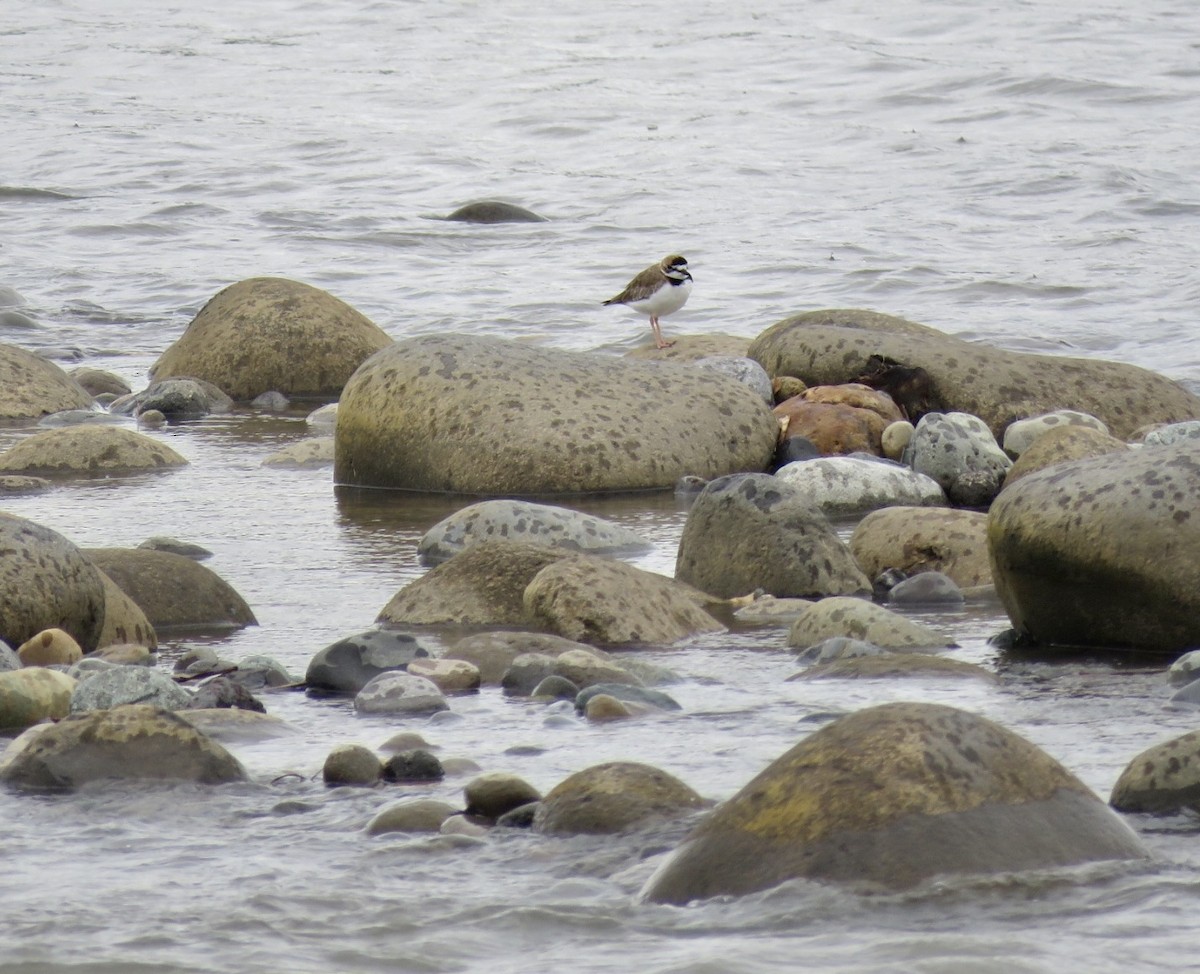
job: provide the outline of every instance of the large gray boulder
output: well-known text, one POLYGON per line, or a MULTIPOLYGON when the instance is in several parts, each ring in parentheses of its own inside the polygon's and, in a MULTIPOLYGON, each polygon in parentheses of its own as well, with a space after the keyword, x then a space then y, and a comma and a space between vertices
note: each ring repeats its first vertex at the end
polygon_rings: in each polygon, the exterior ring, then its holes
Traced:
POLYGON ((995 587, 1016 630, 1040 643, 1130 648, 1176 654, 1200 644, 1200 447, 1200 439, 1165 448, 1149 448, 1059 464, 1030 474, 1003 490, 989 512, 988 537, 995 587))
POLYGON ((1012 421, 1064 408, 1087 412, 1103 421, 1115 437, 1126 438, 1145 424, 1200 418, 1200 399, 1164 376, 1122 363, 1014 352, 965 341, 904 319, 850 309, 831 309, 795 315, 773 325, 754 340, 748 352, 774 376, 795 375, 811 385, 843 383, 869 372, 871 356, 881 356, 907 366, 925 369, 932 381, 935 395, 933 410, 967 412, 983 419, 998 439, 1012 421))
POLYGON ((567 352, 510 341, 462 335, 432 335, 406 340, 374 354, 347 383, 338 406, 335 477, 338 484, 493 495, 671 488, 684 474, 710 478, 736 471, 765 469, 775 449, 778 427, 768 407, 751 389, 734 379, 667 364, 651 364, 592 353, 567 352))
POLYGON ((224 288, 203 307, 184 332, 153 365, 150 376, 157 381, 176 376, 208 380, 236 400, 250 400, 265 392, 278 391, 292 398, 336 398, 355 369, 374 352, 392 343, 392 339, 362 314, 326 292, 302 283, 278 278, 252 278, 224 288))
POLYGON ((12 345, 0 344, 0 420, 15 419, 30 419, 69 409, 89 409, 92 405, 92 398, 74 379, 52 362, 12 345))
POLYGON ((850 883, 867 888, 903 889, 940 874, 970 874, 1053 868, 1094 861, 1142 859, 1147 853, 1134 833, 1076 778, 1039 748, 1000 725, 957 709, 933 704, 893 703, 862 710, 833 722, 790 749, 704 820, 648 881, 642 894, 652 901, 679 904, 720 895, 743 895, 799 878, 850 883))
POLYGON ((167 674, 159 670, 140 666, 118 666, 92 674, 81 680, 75 688, 70 701, 70 713, 109 709, 125 704, 150 704, 171 711, 189 709, 193 697, 167 674))
POLYGON ((709 483, 696 499, 688 515, 677 554, 675 578, 719 598, 737 598, 759 589, 777 597, 812 597, 869 592, 871 586, 828 521, 803 492, 776 477, 765 474, 745 474, 723 477, 709 483))
POLYGON ((416 659, 429 657, 430 653, 417 638, 409 634, 378 630, 370 630, 342 638, 319 651, 309 662, 304 681, 310 689, 335 693, 357 693, 373 679, 382 673, 403 670, 416 659))

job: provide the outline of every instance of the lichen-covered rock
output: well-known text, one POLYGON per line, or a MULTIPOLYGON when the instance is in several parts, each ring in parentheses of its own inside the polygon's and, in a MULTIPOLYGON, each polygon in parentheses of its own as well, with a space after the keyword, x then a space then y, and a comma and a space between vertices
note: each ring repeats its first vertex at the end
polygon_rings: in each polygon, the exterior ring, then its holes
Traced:
POLYGON ((1064 408, 1086 412, 1102 420, 1116 437, 1127 438, 1143 424, 1200 418, 1200 399, 1165 377, 1134 366, 1100 360, 1012 352, 962 340, 901 318, 853 309, 829 309, 792 316, 771 326, 751 344, 750 353, 772 375, 795 375, 811 385, 854 381, 867 369, 872 355, 924 369, 932 380, 937 401, 930 408, 970 413, 983 419, 997 438, 1012 421, 1064 408))
POLYGON ((964 589, 992 583, 987 540, 987 515, 976 511, 899 506, 872 511, 855 528, 849 543, 854 558, 868 577, 875 578, 886 569, 897 569, 907 575, 933 570, 943 573, 964 589))
POLYGON ((1200 731, 1194 731, 1153 746, 1140 753, 1130 761, 1119 777, 1111 793, 1110 804, 1119 811, 1133 813, 1171 814, 1186 809, 1200 809, 1200 731))
POLYGON ((97 568, 104 586, 104 623, 97 641, 97 649, 101 650, 110 646, 136 644, 152 651, 158 647, 157 634, 143 611, 107 574, 97 568))
POLYGON ((829 516, 856 514, 891 506, 946 506, 947 498, 939 484, 931 478, 900 464, 860 457, 843 456, 822 458, 786 464, 775 473, 776 478, 802 492, 812 504, 829 516))
POLYGON ((114 415, 136 416, 143 427, 157 427, 167 421, 178 422, 198 419, 211 414, 229 413, 233 407, 233 399, 213 383, 198 378, 184 377, 172 377, 153 382, 144 390, 115 400, 109 407, 114 415))
POLYGON ((1059 464, 1026 476, 1001 492, 988 515, 988 538, 997 592, 1016 631, 1038 643, 1144 649, 1175 654, 1200 644, 1200 495, 1200 443, 1199 439, 1167 448, 1149 448, 1059 464))
POLYGON ((1005 476, 1004 486, 1007 487, 1028 474, 1062 462, 1126 452, 1130 449, 1128 445, 1105 432, 1087 425, 1076 424, 1057 427, 1046 432, 1035 440, 1024 450, 1005 476))
POLYGON ((174 711, 190 708, 192 696, 162 671, 145 667, 114 666, 87 676, 78 683, 71 698, 69 711, 73 714, 113 708, 125 704, 151 704, 164 710, 174 711))
POLYGON ((322 779, 327 786, 372 786, 380 780, 384 764, 370 749, 358 744, 342 744, 337 746, 327 755, 322 768, 322 779))
POLYGON ((547 633, 511 631, 476 633, 461 639, 442 655, 444 659, 467 661, 479 669, 482 685, 499 685, 517 656, 533 653, 549 656, 556 656, 573 649, 595 650, 585 644, 547 633))
POLYGON ((107 476, 117 473, 165 470, 186 465, 188 461, 169 446, 150 436, 117 426, 94 424, 86 424, 44 430, 22 440, 0 456, 0 472, 60 476, 107 476))
POLYGON ((905 451, 904 458, 917 474, 923 474, 937 482, 952 500, 961 503, 960 495, 977 491, 978 478, 984 478, 988 486, 981 492, 985 503, 998 492, 1013 461, 1001 449, 987 425, 976 416, 961 412, 935 413, 925 415, 916 426, 914 434, 905 451), (963 481, 970 483, 970 487, 962 488, 963 481))
POLYGON ((405 672, 387 671, 371 679, 354 698, 354 709, 361 714, 426 715, 449 709, 443 694, 432 681, 405 672))
POLYGON ((48 727, 27 742, 10 760, 6 754, 0 780, 15 785, 44 789, 74 788, 90 782, 108 779, 188 780, 199 783, 216 784, 243 780, 247 777, 240 763, 219 744, 173 713, 150 705, 126 705, 111 709, 71 715, 48 727))
POLYGON ((768 474, 744 474, 719 478, 706 485, 689 512, 676 557, 676 578, 716 597, 733 599, 759 589, 778 597, 799 597, 868 592, 871 586, 828 521, 800 490, 768 474))
POLYGON ((12 345, 0 344, 0 419, 31 419, 63 410, 92 408, 92 397, 82 386, 56 365, 46 359, 12 345))
POLYGON ((684 783, 660 769, 634 762, 612 762, 591 767, 575 773, 558 784, 544 797, 535 814, 534 830, 554 835, 609 834, 631 830, 663 819, 678 818, 705 807, 704 799, 684 783))
POLYGON ((873 643, 887 649, 905 649, 943 647, 953 645, 952 641, 929 627, 906 618, 863 599, 844 597, 822 599, 810 607, 794 622, 789 632, 788 645, 796 649, 805 649, 834 636, 845 636, 873 643))
POLYGON ((1144 446, 1151 447, 1172 446, 1184 441, 1200 439, 1200 419, 1187 421, 1163 424, 1147 432, 1142 441, 1144 446))
POLYGON ((21 669, 0 672, 0 728, 5 730, 28 727, 46 720, 57 720, 69 714, 71 697, 77 681, 63 672, 39 667, 21 669))
POLYGON ((1075 427, 1091 429, 1105 434, 1109 432, 1107 426, 1094 416, 1074 410, 1065 409, 1016 421, 1005 429, 1002 443, 1004 451, 1013 458, 1018 458, 1043 435, 1052 431, 1075 427))
POLYGON ((192 377, 210 381, 236 400, 250 400, 264 392, 279 391, 292 398, 336 398, 355 369, 372 354, 393 342, 391 338, 362 314, 326 292, 299 282, 276 278, 250 278, 223 289, 202 308, 179 339, 164 352, 150 370, 152 378, 192 377))
POLYGON ((750 389, 735 380, 666 364, 648 364, 596 354, 560 351, 522 343, 457 334, 414 337, 376 353, 359 368, 343 390, 337 418, 335 478, 339 484, 494 495, 670 488, 683 474, 712 477, 740 470, 762 470, 771 459, 778 427, 766 404, 750 389))
POLYGON ((383 672, 403 670, 416 659, 429 657, 429 650, 413 635, 383 630, 368 630, 341 639, 319 651, 308 663, 305 680, 310 689, 335 693, 357 693, 371 680, 383 672))
POLYGON ((1037 747, 998 724, 954 708, 930 704, 898 703, 873 707, 838 719, 786 752, 713 813, 705 817, 642 889, 650 901, 681 904, 720 895, 744 895, 796 878, 852 883, 870 888, 904 889, 936 875, 989 873, 1052 868, 1093 861, 1141 859, 1147 855, 1136 835, 1075 777, 1037 747))

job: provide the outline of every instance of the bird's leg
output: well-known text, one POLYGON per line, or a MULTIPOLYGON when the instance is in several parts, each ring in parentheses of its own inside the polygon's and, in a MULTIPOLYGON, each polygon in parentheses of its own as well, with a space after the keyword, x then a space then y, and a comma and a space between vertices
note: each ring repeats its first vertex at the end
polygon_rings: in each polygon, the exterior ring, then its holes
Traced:
POLYGON ((650 322, 656 342, 656 348, 661 349, 671 347, 675 341, 665 341, 662 335, 661 330, 657 316, 651 316, 650 322))

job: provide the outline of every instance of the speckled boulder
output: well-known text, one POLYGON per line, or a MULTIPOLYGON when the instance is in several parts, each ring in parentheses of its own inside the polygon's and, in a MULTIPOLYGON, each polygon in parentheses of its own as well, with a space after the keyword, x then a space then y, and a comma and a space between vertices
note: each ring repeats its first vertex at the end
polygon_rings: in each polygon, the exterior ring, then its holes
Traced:
POLYGON ((153 651, 158 647, 157 634, 142 609, 105 573, 97 568, 104 587, 104 623, 97 641, 97 650, 116 645, 136 644, 153 651))
POLYGON ((998 683, 996 675, 984 667, 964 661, 926 653, 886 651, 879 655, 841 659, 814 666, 790 678, 789 681, 800 681, 842 679, 883 679, 892 680, 906 678, 941 679, 969 679, 992 683, 998 683))
POLYGON ((0 672, 0 730, 29 727, 44 720, 59 720, 69 713, 71 696, 76 686, 76 680, 62 672, 39 667, 0 672))
POLYGON ((429 657, 429 651, 417 638, 409 634, 377 630, 369 630, 342 638, 319 651, 310 661, 306 671, 305 681, 312 690, 336 693, 357 693, 374 678, 384 672, 403 670, 416 659, 429 657))
POLYGON ((387 671, 371 679, 354 698, 354 709, 361 714, 426 715, 450 709, 441 691, 432 681, 405 672, 387 671))
POLYGON ((1005 430, 1002 443, 1004 451, 1015 459, 1023 455, 1025 451, 1044 435, 1052 431, 1075 427, 1091 429, 1105 434, 1109 432, 1105 424, 1094 416, 1074 410, 1066 409, 1015 421, 1005 430))
POLYGON ((944 647, 953 645, 952 641, 929 627, 906 618, 864 599, 843 597, 822 599, 806 610, 793 624, 789 632, 788 645, 795 649, 805 649, 834 636, 845 636, 873 643, 887 649, 902 649, 944 647))
POLYGON ((165 710, 176 711, 190 708, 192 700, 190 693, 174 682, 168 674, 159 670, 145 667, 115 666, 87 676, 78 683, 71 698, 70 713, 109 709, 124 704, 152 704, 165 710))
POLYGON ((560 351, 517 342, 458 334, 424 336, 403 341, 371 356, 347 383, 340 400, 336 432, 335 480, 340 484, 493 495, 667 488, 687 474, 709 478, 738 470, 763 470, 774 452, 778 427, 768 407, 752 390, 736 380, 667 364, 649 364, 597 354, 560 351))
POLYGON ((214 572, 190 558, 168 552, 137 548, 96 548, 84 550, 85 555, 140 607, 156 631, 173 628, 235 629, 257 624, 251 609, 234 589, 214 572))
POLYGON ((766 404, 774 406, 774 397, 771 380, 759 363, 743 355, 713 355, 695 359, 693 363, 696 367, 735 379, 755 391, 766 404))
POLYGON ((927 413, 916 426, 913 436, 905 450, 904 459, 916 473, 923 474, 937 482, 952 500, 959 500, 960 483, 970 475, 983 476, 992 487, 986 492, 988 500, 998 492, 1012 461, 1001 449, 987 425, 978 417, 961 412, 941 413, 927 413))
POLYGON ((632 530, 594 516, 567 508, 518 500, 499 499, 479 502, 461 509, 430 528, 418 543, 418 554, 425 564, 439 564, 473 544, 483 540, 498 539, 543 544, 567 550, 586 551, 596 554, 629 553, 644 551, 651 547, 649 542, 632 530))
POLYGON ((625 352, 625 357, 634 360, 689 362, 712 357, 744 357, 751 341, 750 337, 718 333, 683 335, 676 336, 673 344, 663 349, 658 349, 652 341, 625 352))
POLYGON ((890 506, 946 506, 947 498, 939 484, 929 477, 898 464, 859 457, 829 457, 786 464, 776 472, 776 477, 804 494, 812 504, 830 516, 855 514, 890 506))
POLYGON ((117 426, 96 424, 85 424, 51 429, 36 433, 18 443, 0 456, 0 472, 36 474, 46 476, 105 476, 117 473, 165 470, 186 465, 187 460, 158 439, 117 426))
POLYGON ((596 652, 593 648, 585 644, 547 633, 508 631, 476 633, 461 639, 442 655, 444 659, 467 661, 479 669, 482 685, 499 685, 516 658, 525 654, 537 654, 553 657, 574 649, 581 649, 596 652))
POLYGON ((811 385, 850 382, 864 373, 873 354, 910 366, 925 368, 933 381, 937 400, 933 408, 971 413, 983 419, 997 438, 1015 420, 1064 408, 1090 413, 1103 421, 1115 437, 1126 438, 1143 424, 1200 418, 1200 398, 1163 376, 1123 363, 1012 352, 962 340, 900 318, 852 309, 809 312, 784 319, 763 332, 752 344, 749 353, 773 375, 795 375, 811 385))
POLYGON ((1172 446, 1183 441, 1200 439, 1200 421, 1193 421, 1170 423, 1148 431, 1142 441, 1145 446, 1150 447, 1172 446))
POLYGON ((1053 868, 1093 861, 1143 859, 1147 854, 1137 836, 1080 781, 1033 744, 992 721, 950 707, 916 703, 895 703, 869 708, 841 718, 797 744, 700 823, 643 887, 643 895, 650 901, 681 904, 721 895, 743 895, 798 878, 849 883, 862 888, 903 889, 942 874, 975 874, 1053 868))
POLYGON ((1172 814, 1185 809, 1200 809, 1200 731, 1194 731, 1150 747, 1132 759, 1121 774, 1111 793, 1110 804, 1119 811, 1133 813, 1172 814))
POLYGON ((777 597, 799 597, 868 592, 871 584, 858 568, 848 550, 824 516, 799 489, 768 474, 746 474, 718 478, 705 487, 690 509, 677 552, 675 578, 719 598, 737 598, 759 589, 777 597))
POLYGON ((930 570, 941 571, 963 588, 991 584, 991 572, 986 532, 987 514, 973 511, 900 506, 883 509, 868 514, 855 528, 850 540, 850 551, 867 576, 873 579, 886 569, 897 569, 908 575, 930 570))
POLYGON ((326 292, 302 283, 278 278, 252 278, 224 288, 203 307, 180 338, 167 349, 150 370, 155 381, 179 375, 209 380, 236 400, 250 400, 264 392, 279 391, 291 398, 336 398, 356 368, 373 353, 393 343, 389 336, 360 313, 326 292))
POLYGON ((706 802, 687 785, 660 769, 633 762, 612 762, 587 768, 568 777, 547 793, 538 807, 534 820, 534 829, 540 833, 558 835, 591 834, 612 834, 630 830, 664 819, 682 817, 706 806, 706 802))
POLYGON ((42 789, 74 788, 93 781, 109 779, 163 779, 215 784, 244 780, 247 776, 239 762, 219 744, 173 713, 152 705, 126 705, 107 710, 69 716, 27 740, 20 751, 6 760, 0 771, 0 780, 16 785, 42 789))
POLYGON ((104 585, 99 572, 78 548, 61 535, 36 523, 0 512, 0 593, 0 639, 16 647, 45 629, 60 627, 71 634, 86 653, 96 649, 103 626, 105 603, 104 585))
POLYGON ((1150 448, 1059 464, 1024 477, 1000 493, 989 514, 988 537, 996 588, 1016 631, 1039 643, 1137 648, 1175 654, 1200 644, 1200 474, 1200 439, 1168 448, 1150 448))
POLYGON ((314 436, 292 443, 267 457, 262 462, 263 466, 285 469, 314 469, 332 466, 334 461, 334 438, 330 436, 314 436))
POLYGON ((69 409, 89 409, 92 405, 92 396, 56 364, 12 345, 0 344, 0 419, 30 419, 69 409))
POLYGON ((1128 445, 1105 432, 1086 425, 1079 424, 1060 426, 1046 432, 1035 440, 1024 450, 1005 476, 1004 484, 1005 488, 1032 472, 1067 461, 1126 452, 1130 449, 1128 445))

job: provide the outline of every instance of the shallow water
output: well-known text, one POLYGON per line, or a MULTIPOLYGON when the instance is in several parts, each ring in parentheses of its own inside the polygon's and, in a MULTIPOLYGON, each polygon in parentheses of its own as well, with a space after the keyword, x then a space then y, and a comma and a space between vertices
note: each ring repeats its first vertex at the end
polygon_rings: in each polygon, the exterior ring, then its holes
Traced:
MULTIPOLYGON (((662 253, 686 253, 697 283, 687 308, 663 322, 666 332, 756 334, 787 313, 832 306, 870 307, 1009 348, 1124 359, 1200 387, 1194 311, 1200 298, 1200 161, 1195 152, 1200 9, 1179 0, 1126 4, 839 3, 730 5, 360 4, 269 0, 210 11, 116 0, 103 5, 50 0, 9 9, 0 28, 0 98, 7 124, 0 188, 0 291, 29 321, 0 318, 0 340, 116 371, 140 388, 150 365, 215 291, 243 277, 280 274, 330 289, 398 338, 450 329, 619 354, 649 339, 644 319, 598 303, 662 253), (430 219, 480 197, 509 199, 552 218, 544 224, 477 227, 430 219)), ((766 972, 797 966, 823 971, 1123 971, 1177 968, 1191 951, 1200 875, 1193 820, 1131 819, 1156 856, 1150 865, 934 883, 905 895, 869 896, 808 883, 684 909, 638 904, 636 892, 676 833, 617 840, 366 838, 364 822, 406 790, 326 792, 313 777, 335 743, 379 744, 406 723, 354 716, 347 704, 280 692, 266 703, 295 729, 279 741, 230 743, 254 779, 236 788, 94 788, 67 799, 0 795, 5 859, 0 966, 11 971, 527 971, 766 972)), ((930 682, 784 683, 796 668, 780 630, 739 630, 650 655, 674 671, 683 714, 591 728, 492 692, 454 700, 452 716, 414 725, 446 755, 521 774, 543 790, 578 768, 618 757, 657 764, 714 798, 725 798, 832 712, 903 698, 948 703, 982 713, 1033 739, 1105 797, 1130 756, 1154 742, 1195 728, 1195 712, 1168 710, 1161 662, 1078 657, 1052 664, 999 654, 986 639, 1006 624, 998 605, 929 618, 961 643, 956 655, 998 670, 999 687, 930 682)), ((230 658, 266 652, 299 673, 322 645, 368 626, 398 587, 420 574, 415 541, 461 500, 333 490, 329 472, 262 468, 263 457, 309 432, 300 409, 283 417, 245 413, 156 432, 192 462, 174 473, 60 487, 4 504, 84 545, 131 545, 158 533, 197 541, 253 608, 261 625, 209 641, 230 658)), ((634 563, 669 574, 686 512, 669 493, 576 502, 646 535, 656 547, 634 563)), ((164 661, 198 641, 164 638, 164 661)), ((432 790, 456 801, 466 777, 432 790)), ((1 447, 29 430, 0 430, 1 447)))

